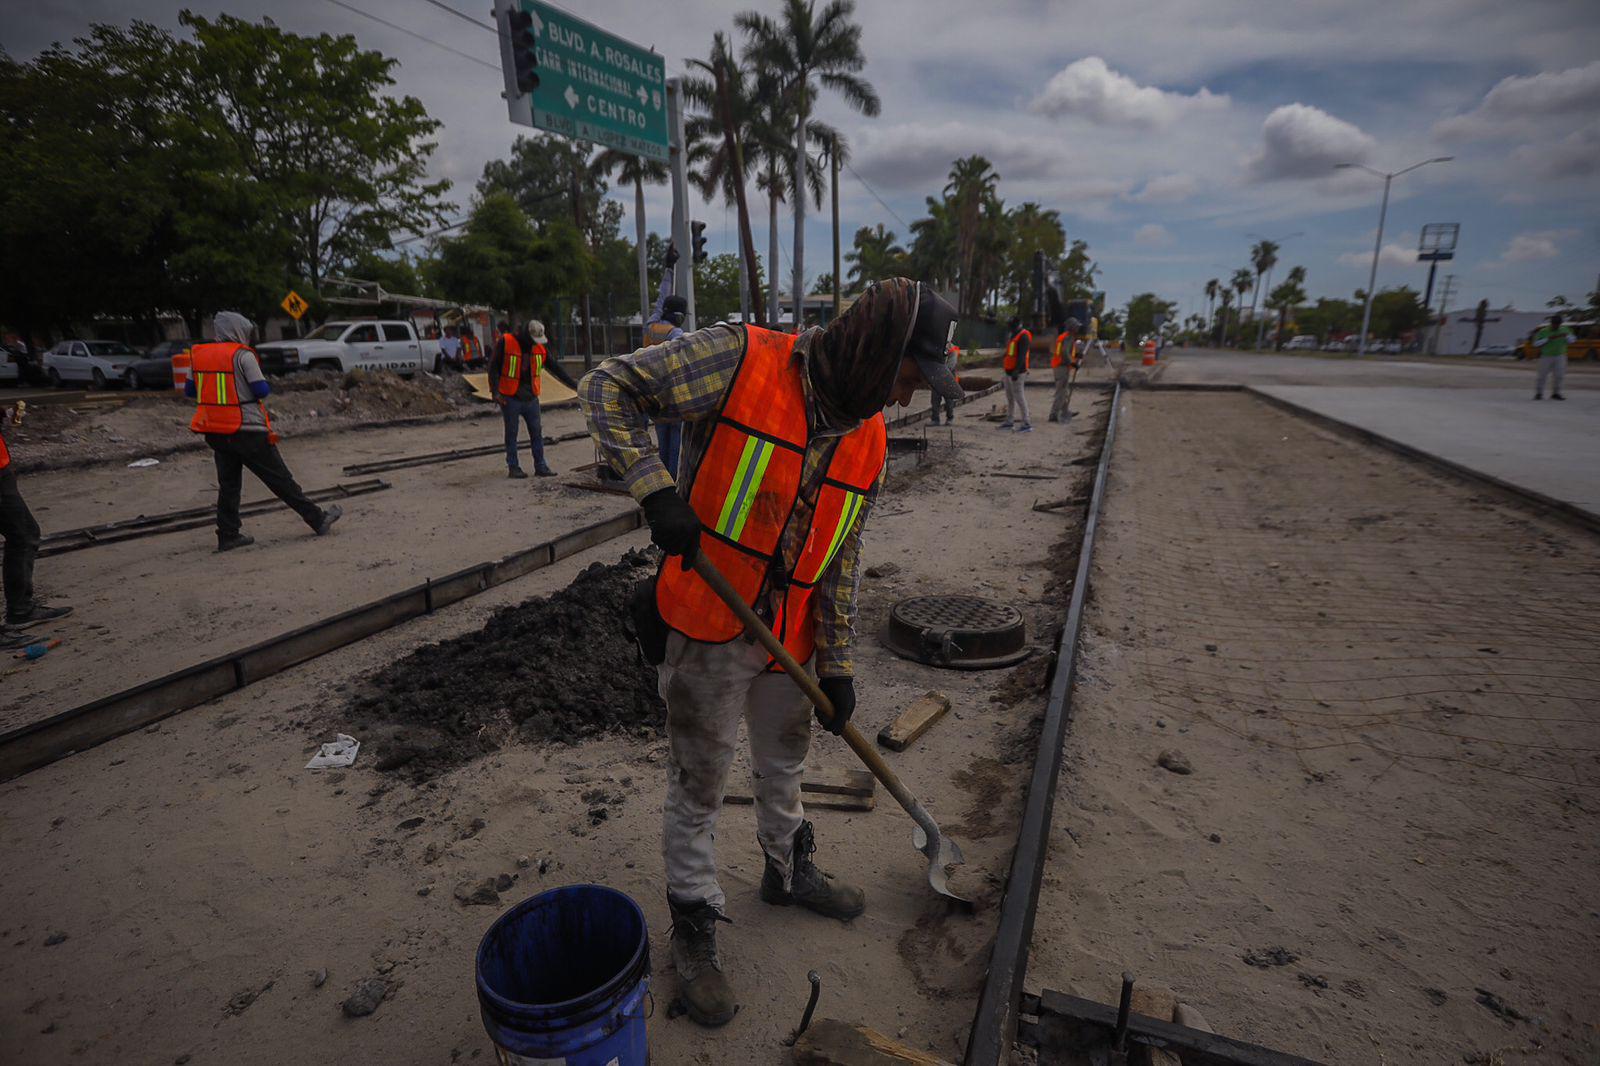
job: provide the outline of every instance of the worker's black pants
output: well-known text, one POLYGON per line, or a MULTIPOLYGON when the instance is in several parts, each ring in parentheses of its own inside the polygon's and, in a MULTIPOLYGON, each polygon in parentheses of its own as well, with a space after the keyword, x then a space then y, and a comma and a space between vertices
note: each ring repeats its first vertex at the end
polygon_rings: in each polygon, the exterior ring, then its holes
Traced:
POLYGON ((232 435, 206 434, 206 440, 213 450, 218 479, 217 529, 220 538, 232 537, 241 531, 240 506, 243 470, 247 469, 257 476, 270 491, 295 511, 314 531, 322 524, 323 510, 307 498, 289 470, 275 445, 269 442, 265 432, 241 432, 232 435))
POLYGON ((40 529, 20 493, 14 469, 0 470, 0 536, 4 539, 3 578, 7 617, 27 616, 33 607, 33 565, 40 543, 40 529))

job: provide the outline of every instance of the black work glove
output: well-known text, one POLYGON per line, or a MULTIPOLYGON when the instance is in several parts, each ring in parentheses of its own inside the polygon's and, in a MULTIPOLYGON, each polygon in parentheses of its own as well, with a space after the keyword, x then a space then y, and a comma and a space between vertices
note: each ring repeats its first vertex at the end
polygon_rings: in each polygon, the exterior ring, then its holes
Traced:
POLYGON ((674 244, 669 243, 663 259, 664 266, 668 269, 672 269, 680 258, 680 254, 674 244))
MULTIPOLYGON (((856 701, 853 678, 848 676, 821 678, 817 683, 832 705, 835 714, 831 720, 822 723, 824 729, 837 736, 841 735, 854 712, 856 701)), ((822 721, 820 711, 817 718, 822 721)))
POLYGON ((683 556, 683 569, 691 568, 697 554, 701 523, 688 502, 673 488, 663 488, 652 493, 643 500, 642 505, 651 533, 651 541, 672 556, 683 556))

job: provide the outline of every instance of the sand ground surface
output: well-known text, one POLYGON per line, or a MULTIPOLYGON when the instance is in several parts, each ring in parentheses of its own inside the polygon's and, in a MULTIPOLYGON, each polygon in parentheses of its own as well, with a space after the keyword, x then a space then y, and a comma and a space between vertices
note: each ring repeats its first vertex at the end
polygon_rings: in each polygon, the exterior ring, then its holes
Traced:
POLYGON ((1095 567, 1069 741, 1027 983, 1112 1002, 1123 969, 1198 1006, 1218 1031, 1333 1064, 1600 1062, 1600 859, 1600 662, 1592 632, 1600 611, 1600 557, 1591 534, 1531 515, 1500 497, 1319 428, 1246 395, 1132 393, 1122 413, 1095 567), (1193 771, 1182 775, 1156 765, 1163 752, 1175 752, 1193 771))
MULTIPOLYGON (((927 429, 927 456, 897 460, 866 537, 860 644, 858 724, 871 735, 929 689, 947 693, 955 709, 914 747, 889 759, 967 852, 952 882, 980 902, 975 916, 954 915, 930 894, 908 821, 887 796, 868 814, 815 810, 820 864, 866 886, 869 913, 847 926, 761 904, 753 808, 728 806, 718 834, 731 918, 720 939, 743 1009, 731 1025, 714 1033, 666 1016, 673 989, 659 851, 664 743, 612 737, 576 745, 516 745, 416 787, 359 760, 349 771, 306 772, 304 762, 339 726, 361 679, 423 643, 480 629, 492 609, 563 588, 582 567, 646 543, 641 533, 614 542, 0 786, 0 837, 7 906, 0 920, 0 1042, 22 1061, 255 1063, 491 1061, 473 990, 472 952, 502 908, 550 885, 596 880, 629 892, 646 910, 655 965, 656 1008, 649 1027, 656 1062, 775 1062, 804 1005, 810 968, 823 975, 821 1014, 863 1022, 953 1059, 970 1024, 1032 752, 1030 727, 1043 708, 1043 654, 1001 673, 946 672, 892 657, 875 639, 893 601, 916 593, 978 593, 1019 607, 1039 648, 1054 647, 1079 534, 1080 512, 1033 512, 1032 503, 1081 493, 1109 396, 1080 394, 1077 420, 1024 435, 998 432, 982 419, 994 398, 965 406, 955 428, 927 429), (370 1017, 345 1019, 339 1006, 361 980, 387 980, 389 997, 370 1017), (502 874, 515 880, 498 905, 464 906, 455 888, 502 874)), ((26 702, 7 694, 8 715, 40 713, 204 657, 265 625, 283 629, 443 570, 540 540, 627 504, 534 481, 509 483, 493 458, 387 474, 397 488, 353 501, 334 537, 308 539, 287 513, 250 522, 258 547, 218 558, 204 530, 44 560, 40 581, 74 602, 105 648, 83 639, 75 674, 31 674, 26 702), (195 578, 220 573, 230 595, 218 597, 195 578)), ((138 511, 128 473, 116 468, 57 482, 41 477, 29 496, 57 528, 138 511)), ((447 447, 448 428, 332 438, 288 458, 307 486, 334 482, 341 463, 447 447)), ((197 456, 144 471, 167 487, 162 510, 210 495, 197 456)), ((810 765, 828 771, 854 764, 841 742, 819 734, 810 765)), ((560 470, 589 458, 581 442, 552 454, 560 470)), ((730 782, 749 782, 742 756, 730 782)))

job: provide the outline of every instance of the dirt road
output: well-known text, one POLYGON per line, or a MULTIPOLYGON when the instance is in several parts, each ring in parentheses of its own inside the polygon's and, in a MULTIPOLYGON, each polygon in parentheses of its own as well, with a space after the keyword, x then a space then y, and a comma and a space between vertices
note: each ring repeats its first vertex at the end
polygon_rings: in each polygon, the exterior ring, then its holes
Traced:
MULTIPOLYGON (((884 795, 870 814, 814 810, 821 863, 866 885, 869 913, 846 927, 756 900, 761 864, 751 807, 727 807, 718 839, 733 923, 719 934, 744 1010, 725 1030, 710 1032, 665 1016, 672 989, 658 848, 664 748, 656 739, 608 738, 570 745, 519 743, 415 787, 375 770, 366 756, 347 772, 304 771, 307 756, 344 724, 361 679, 422 644, 480 629, 493 608, 561 588, 584 566, 645 543, 642 533, 581 555, 0 787, 0 849, 8 858, 0 970, 0 1040, 24 1061, 301 1063, 489 1061, 471 979, 476 941, 502 908, 548 885, 597 880, 631 893, 647 911, 658 993, 650 1036, 657 1062, 772 1062, 803 1008, 809 968, 823 975, 822 1014, 860 1021, 955 1058, 971 1018, 1031 754, 1029 724, 1043 709, 1041 656, 1001 673, 942 672, 891 657, 874 638, 893 601, 912 594, 971 591, 1021 608, 1033 642, 1049 647, 1066 604, 1060 580, 1078 532, 1072 514, 1033 512, 1033 501, 1077 492, 1098 417, 1015 436, 980 420, 989 399, 964 408, 955 429, 930 430, 927 458, 899 461, 866 536, 863 615, 857 659, 861 728, 873 734, 922 693, 937 688, 952 697, 954 711, 893 763, 967 852, 952 882, 981 901, 976 917, 953 916, 928 893, 924 859, 911 848, 909 822, 884 795), (377 975, 391 982, 390 998, 370 1018, 348 1020, 339 1005, 359 981, 377 975), (503 875, 515 879, 496 906, 457 902, 456 887, 503 875), (1045 473, 1045 481, 991 477, 996 472, 1045 473)), ((400 489, 366 498, 339 535, 325 542, 298 538, 288 518, 260 525, 272 543, 237 557, 319 598, 379 591, 346 556, 362 528, 403 558, 378 572, 424 566, 453 544, 472 556, 512 535, 498 528, 510 514, 529 517, 518 538, 548 535, 565 497, 468 462, 416 475, 438 499, 418 518, 364 508, 398 507, 400 489), (403 556, 413 538, 436 554, 403 556)), ((115 563, 146 597, 215 561, 189 547, 159 564, 115 563)), ((840 742, 819 736, 810 765, 844 769, 853 759, 840 742)), ((103 662, 128 656, 127 628, 141 616, 129 606, 103 662)), ((1105 394, 1081 397, 1077 408, 1104 411, 1105 394)), ((301 456, 308 484, 330 472, 301 456)), ((750 780, 742 757, 731 784, 750 780)))
POLYGON ((1332 1063, 1595 1062, 1599 1056, 1596 898, 1600 895, 1600 665, 1592 632, 1600 611, 1600 576, 1593 537, 1529 515, 1462 484, 1326 431, 1244 395, 1134 393, 1119 429, 1071 730, 1028 983, 1111 1001, 1122 969, 1173 989, 1223 1032, 1332 1063), (1177 753, 1193 772, 1179 775, 1156 764, 1164 750, 1177 753))

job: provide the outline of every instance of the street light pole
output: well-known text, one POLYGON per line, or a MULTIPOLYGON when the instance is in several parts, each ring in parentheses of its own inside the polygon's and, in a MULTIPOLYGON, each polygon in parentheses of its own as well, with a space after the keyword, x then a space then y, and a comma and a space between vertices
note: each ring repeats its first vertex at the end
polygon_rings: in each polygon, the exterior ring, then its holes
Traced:
POLYGON ((1453 157, 1437 157, 1414 164, 1397 172, 1382 172, 1358 163, 1336 163, 1334 169, 1359 169, 1384 179, 1384 189, 1380 211, 1380 216, 1364 306, 1362 328, 1359 343, 1358 355, 1364 357, 1367 353, 1368 334, 1375 293, 1375 281, 1391 184, 1393 179, 1431 163, 1452 161, 1453 157))

